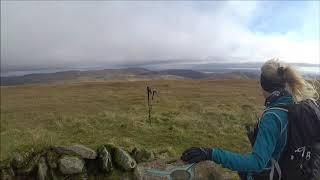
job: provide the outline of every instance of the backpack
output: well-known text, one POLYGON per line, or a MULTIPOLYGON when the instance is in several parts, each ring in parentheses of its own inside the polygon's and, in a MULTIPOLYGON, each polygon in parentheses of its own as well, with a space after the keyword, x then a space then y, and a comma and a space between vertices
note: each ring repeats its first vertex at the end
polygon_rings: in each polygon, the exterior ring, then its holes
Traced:
POLYGON ((320 180, 320 108, 319 103, 309 99, 300 102, 296 104, 283 106, 284 105, 276 105, 276 107, 284 108, 288 110, 288 127, 287 144, 280 158, 279 163, 281 170, 281 177, 285 180, 320 180))
MULTIPOLYGON (((320 180, 320 102, 316 102, 312 100, 308 99, 292 105, 284 105, 278 104, 271 107, 272 108, 281 108, 288 111, 288 124, 287 126, 288 130, 286 147, 282 153, 278 163, 280 166, 280 172, 270 175, 270 171, 264 171, 258 174, 253 175, 254 180, 265 180, 274 178, 278 178, 284 180, 320 180)), ((252 132, 247 126, 248 138, 253 146, 258 130, 258 123, 252 132)))

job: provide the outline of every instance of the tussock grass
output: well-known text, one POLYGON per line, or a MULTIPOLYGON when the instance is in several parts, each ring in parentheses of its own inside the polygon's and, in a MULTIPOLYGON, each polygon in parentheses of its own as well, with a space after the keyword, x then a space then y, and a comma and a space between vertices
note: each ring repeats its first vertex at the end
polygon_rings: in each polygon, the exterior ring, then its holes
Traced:
POLYGON ((80 143, 92 148, 97 148, 98 145, 110 143, 124 147, 129 150, 135 147, 145 147, 165 156, 177 157, 187 148, 193 146, 220 147, 239 152, 247 152, 251 149, 245 134, 244 124, 255 122, 262 108, 263 99, 259 91, 258 81, 248 80, 230 80, 220 81, 198 80, 160 80, 158 81, 114 82, 90 82, 59 84, 1 87, 1 161, 9 156, 15 149, 32 145, 39 147, 50 145, 68 145, 80 143), (144 90, 148 84, 158 90, 159 98, 153 103, 152 126, 148 122, 147 98, 144 90))

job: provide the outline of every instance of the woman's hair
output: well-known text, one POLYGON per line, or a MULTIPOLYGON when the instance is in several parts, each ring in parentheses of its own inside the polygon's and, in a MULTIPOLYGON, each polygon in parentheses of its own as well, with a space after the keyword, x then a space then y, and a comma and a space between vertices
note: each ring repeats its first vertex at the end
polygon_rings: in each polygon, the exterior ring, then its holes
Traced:
MULTIPOLYGON (((293 97, 295 102, 298 102, 302 100, 309 99, 318 99, 319 95, 314 85, 305 80, 299 72, 292 66, 281 62, 277 59, 273 59, 269 60, 266 62, 264 64, 261 68, 261 82, 263 81, 270 82, 269 84, 283 84, 283 86, 287 91, 291 93, 293 97)), ((266 90, 266 87, 265 89, 262 82, 262 88, 266 90)))

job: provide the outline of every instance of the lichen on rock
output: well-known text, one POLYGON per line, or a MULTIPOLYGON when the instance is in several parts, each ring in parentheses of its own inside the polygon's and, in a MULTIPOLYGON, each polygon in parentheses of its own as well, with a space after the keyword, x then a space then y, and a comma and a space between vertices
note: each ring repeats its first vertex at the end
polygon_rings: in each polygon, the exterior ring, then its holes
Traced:
POLYGON ((121 168, 126 171, 130 171, 134 169, 136 166, 137 165, 135 160, 130 156, 130 154, 121 148, 116 148, 114 152, 114 160, 116 164, 117 165, 121 168))
POLYGON ((97 153, 93 150, 83 145, 74 145, 72 146, 52 146, 52 150, 56 152, 56 153, 63 154, 76 155, 82 157, 80 158, 89 159, 95 159, 97 155, 97 153))
POLYGON ((48 179, 47 175, 48 167, 46 163, 46 159, 44 157, 40 157, 38 165, 38 169, 37 174, 38 180, 44 180, 48 179))
POLYGON ((111 172, 113 170, 112 159, 111 155, 105 146, 100 146, 102 147, 98 148, 97 153, 98 151, 98 161, 100 169, 104 172, 107 173, 111 172))
POLYGON ((84 161, 81 159, 77 157, 69 156, 65 156, 60 159, 59 160, 59 170, 64 174, 77 174, 83 172, 84 168, 84 161))

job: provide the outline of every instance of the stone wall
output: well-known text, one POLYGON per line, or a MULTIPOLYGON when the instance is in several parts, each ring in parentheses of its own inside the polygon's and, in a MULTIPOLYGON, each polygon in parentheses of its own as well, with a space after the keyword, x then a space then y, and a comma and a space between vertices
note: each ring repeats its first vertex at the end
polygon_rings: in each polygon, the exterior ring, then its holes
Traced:
MULTIPOLYGON (((16 151, 11 158, 1 162, 0 166, 1 174, 1 180, 20 179, 56 180, 63 179, 137 179, 155 179, 153 180, 167 179, 164 177, 160 177, 144 174, 145 170, 152 168, 159 169, 165 171, 175 168, 175 165, 164 159, 155 158, 155 156, 153 152, 143 149, 135 148, 130 152, 125 151, 123 148, 117 147, 109 144, 100 146, 96 151, 82 145, 64 146, 52 146, 38 150, 30 149, 26 151, 16 151)), ((193 179, 217 179, 215 180, 226 179, 219 174, 215 165, 211 162, 200 162, 194 168, 194 172, 192 173, 193 179)), ((185 163, 181 162, 182 161, 176 163, 177 167, 185 163)), ((178 177, 179 180, 184 178, 178 177)))
POLYGON ((98 179, 118 179, 121 175, 127 179, 133 179, 133 171, 138 162, 152 161, 155 158, 153 153, 145 150, 136 148, 130 153, 119 147, 111 145, 103 145, 96 150, 96 151, 82 145, 74 145, 69 147, 63 146, 53 146, 39 150, 31 149, 27 151, 21 151, 15 152, 11 158, 1 162, 0 168, 1 172, 1 180, 10 179, 37 179, 41 180, 50 179, 98 179))

